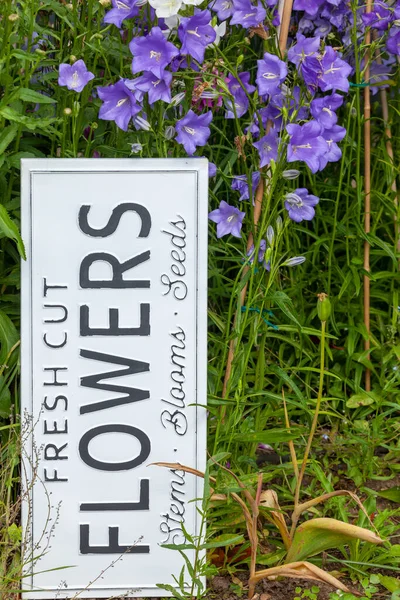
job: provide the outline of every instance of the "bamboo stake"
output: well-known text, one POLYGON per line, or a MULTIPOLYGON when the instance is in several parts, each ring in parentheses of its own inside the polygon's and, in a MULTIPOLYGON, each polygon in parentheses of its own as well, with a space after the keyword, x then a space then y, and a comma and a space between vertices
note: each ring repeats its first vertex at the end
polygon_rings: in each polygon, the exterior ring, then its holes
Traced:
MULTIPOLYGON (((364 159, 364 209, 365 213, 364 220, 364 230, 367 235, 370 231, 371 189, 371 134, 370 119, 371 115, 370 94, 370 89, 369 85, 370 79, 370 60, 371 56, 369 47, 371 43, 371 33, 368 27, 365 39, 365 44, 367 48, 365 58, 366 66, 364 78, 367 85, 364 90, 364 144, 365 148, 364 159)), ((364 349, 368 352, 367 359, 370 360, 370 341, 369 337, 370 333, 370 278, 366 273, 363 278, 364 286, 364 322, 368 337, 364 343, 364 349)), ((366 239, 364 245, 364 269, 368 274, 370 271, 370 245, 366 239)), ((365 388, 367 392, 371 390, 371 370, 367 368, 365 372, 365 388)), ((370 13, 372 9, 372 0, 367 0, 366 7, 366 14, 370 13)))
MULTIPOLYGON (((282 57, 285 54, 292 10, 293 0, 281 0, 280 7, 282 6, 282 17, 279 32, 279 50, 282 57)), ((260 219, 264 194, 264 180, 261 176, 255 195, 255 203, 253 215, 254 233, 256 233, 257 227, 260 219)), ((227 386, 230 378, 236 343, 233 337, 230 342, 225 373, 222 393, 222 397, 226 398, 227 386)), ((237 322, 239 312, 244 304, 247 292, 248 284, 246 283, 241 292, 240 297, 240 305, 236 312, 234 319, 233 330, 237 322)), ((254 243, 254 238, 252 233, 250 233, 247 245, 247 253, 254 243)), ((243 268, 243 278, 247 274, 249 267, 243 268)), ((270 120, 267 124, 267 133, 271 125, 270 120)), ((226 412, 223 409, 222 418, 223 420, 226 412)))

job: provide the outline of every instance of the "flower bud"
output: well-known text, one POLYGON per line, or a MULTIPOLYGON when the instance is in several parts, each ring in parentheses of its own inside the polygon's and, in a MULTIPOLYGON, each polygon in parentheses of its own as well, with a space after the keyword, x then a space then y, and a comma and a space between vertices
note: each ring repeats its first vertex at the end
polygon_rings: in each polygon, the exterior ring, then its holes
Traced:
POLYGON ((63 111, 66 116, 70 116, 72 113, 72 112, 71 108, 67 107, 63 110, 65 111, 63 111))
POLYGON ((8 16, 8 20, 11 22, 14 22, 18 20, 19 19, 19 15, 17 13, 13 13, 8 16))
POLYGON ((174 136, 176 132, 175 128, 172 126, 167 126, 164 133, 164 137, 168 140, 171 140, 174 136))
POLYGON ((241 53, 237 59, 236 64, 237 67, 242 63, 244 59, 244 55, 242 54, 241 53))
POLYGON ((295 256, 297 257, 293 257, 284 262, 282 266, 290 266, 290 267, 299 265, 305 262, 306 258, 302 256, 295 256))
POLYGON ((151 130, 151 126, 149 122, 145 119, 139 116, 138 116, 134 118, 134 123, 137 128, 145 131, 149 131, 151 130))
POLYGON ((67 9, 72 10, 73 10, 73 4, 71 3, 69 3, 65 5, 67 9))
POLYGON ((288 180, 292 180, 297 178, 300 174, 300 171, 299 171, 295 169, 290 169, 288 170, 284 170, 282 174, 283 178, 288 180))
POLYGON ((327 321, 331 313, 331 304, 327 294, 323 293, 319 293, 318 296, 317 308, 318 316, 321 321, 327 321))
POLYGON ((185 92, 180 92, 173 97, 171 102, 171 106, 177 106, 184 100, 185 96, 185 92))
POLYGON ((271 247, 273 244, 275 235, 273 227, 270 224, 267 229, 266 237, 271 247))
POLYGON ((279 234, 281 232, 283 228, 283 224, 282 217, 279 215, 276 220, 276 227, 279 234))
POLYGON ((99 4, 104 7, 107 7, 111 5, 111 0, 99 0, 99 4))
POLYGON ((139 143, 132 143, 131 146, 131 152, 132 154, 136 154, 142 151, 143 148, 141 144, 139 143))
POLYGON ((76 62, 77 61, 77 57, 75 55, 71 55, 69 59, 71 63, 72 64, 76 62))

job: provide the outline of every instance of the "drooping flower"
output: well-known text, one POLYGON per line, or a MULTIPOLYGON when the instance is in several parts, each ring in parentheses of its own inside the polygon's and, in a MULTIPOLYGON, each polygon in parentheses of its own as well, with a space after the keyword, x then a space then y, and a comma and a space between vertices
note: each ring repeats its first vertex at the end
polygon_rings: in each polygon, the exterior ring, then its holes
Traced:
POLYGON ((259 96, 266 96, 264 95, 272 96, 279 92, 279 85, 283 82, 286 77, 288 72, 286 64, 276 56, 265 52, 263 59, 257 61, 258 66, 256 82, 258 87, 259 96))
POLYGON ((255 7, 250 0, 233 0, 233 7, 234 11, 230 23, 232 25, 239 25, 245 28, 255 27, 259 24, 263 22, 266 16, 266 11, 259 1, 255 7))
POLYGON ((217 172, 217 168, 215 164, 216 163, 208 162, 208 176, 211 178, 216 176, 217 172))
POLYGON ((260 158, 260 168, 270 164, 271 160, 276 161, 278 156, 278 137, 277 132, 273 128, 257 142, 252 145, 257 148, 260 158))
POLYGON ((287 152, 287 162, 293 162, 298 160, 305 162, 314 174, 319 170, 319 158, 329 150, 326 142, 322 135, 323 127, 317 121, 313 120, 302 125, 292 124, 287 125, 286 129, 290 136, 287 152))
POLYGON ((125 80, 122 79, 115 84, 105 87, 97 87, 99 98, 104 101, 99 112, 99 118, 105 120, 110 120, 115 121, 118 127, 126 132, 130 121, 142 108, 138 105, 134 93, 125 85, 125 80))
POLYGON ((120 29, 123 21, 126 19, 133 18, 139 14, 139 10, 136 4, 137 0, 112 0, 112 4, 113 8, 106 13, 104 17, 104 22, 114 24, 120 29))
POLYGON ((348 78, 352 70, 351 66, 340 58, 337 52, 331 47, 327 46, 322 56, 310 56, 305 58, 301 68, 302 74, 305 81, 310 90, 315 90, 318 86, 322 91, 339 90, 346 92, 349 90, 349 83, 348 78))
POLYGON ((317 98, 311 101, 310 107, 310 111, 313 117, 327 129, 333 127, 337 122, 337 116, 335 112, 342 104, 344 99, 341 95, 333 93, 321 98, 317 98))
POLYGON ((217 238, 220 238, 227 234, 231 234, 235 237, 241 237, 241 231, 243 220, 245 216, 245 213, 223 201, 221 201, 219 208, 209 213, 209 219, 216 223, 217 223, 217 238))
MULTIPOLYGON (((233 178, 231 188, 234 191, 238 191, 240 195, 239 200, 240 201, 250 200, 250 193, 248 181, 246 175, 240 175, 233 178)), ((259 171, 254 171, 251 176, 251 184, 252 200, 254 200, 254 196, 260 180, 261 175, 259 171)))
POLYGON ((188 54, 201 63, 203 62, 206 47, 216 40, 216 33, 214 29, 211 25, 211 14, 209 10, 197 11, 193 17, 182 17, 178 30, 178 36, 182 43, 181 54, 188 54))
POLYGON ((171 17, 177 15, 183 3, 183 0, 149 0, 149 4, 155 11, 158 18, 166 18, 171 17))
POLYGON ((319 170, 323 170, 328 162, 336 162, 341 159, 342 154, 341 150, 337 144, 340 141, 345 137, 346 133, 346 129, 338 125, 334 125, 331 129, 327 129, 322 132, 322 136, 325 140, 327 144, 328 148, 327 152, 318 158, 320 162, 319 170))
POLYGON ((220 21, 224 21, 231 17, 234 11, 233 4, 233 0, 214 0, 210 3, 209 8, 215 12, 217 12, 218 17, 220 21))
POLYGON ((61 86, 65 86, 72 91, 81 92, 87 84, 90 81, 96 76, 88 70, 83 60, 81 58, 72 65, 64 64, 59 64, 59 73, 58 84, 61 86))
POLYGON ((132 68, 132 73, 137 73, 141 71, 148 71, 152 73, 160 79, 162 78, 165 68, 179 52, 177 48, 172 43, 167 41, 159 27, 153 27, 149 35, 142 37, 134 37, 130 43, 129 47, 133 55, 132 68))
POLYGON ((288 215, 291 220, 298 223, 304 220, 311 221, 315 215, 314 207, 319 203, 319 198, 310 194, 306 188, 299 188, 292 192, 285 194, 285 207, 288 212, 288 215))
POLYGON ((233 97, 233 102, 229 99, 225 99, 225 105, 227 109, 225 116, 227 118, 233 118, 237 117, 239 118, 247 112, 249 105, 249 100, 246 94, 252 94, 256 88, 249 83, 250 77, 250 72, 243 72, 239 74, 239 80, 231 76, 228 81, 228 88, 233 97))
POLYGON ((159 100, 162 100, 167 103, 171 103, 171 92, 170 88, 172 80, 172 74, 165 70, 161 78, 156 77, 152 72, 145 72, 135 80, 136 88, 144 92, 148 92, 148 98, 150 106, 159 100))
MULTIPOLYGON (((257 259, 259 263, 262 263, 264 268, 268 271, 270 271, 270 261, 266 262, 265 257, 267 246, 266 240, 262 239, 259 246, 257 259)), ((255 256, 255 247, 253 243, 247 253, 249 260, 250 264, 253 264, 255 256)))
POLYGON ((176 140, 183 145, 188 155, 194 154, 196 147, 205 145, 210 135, 210 131, 209 126, 212 119, 212 111, 199 115, 197 115, 190 109, 187 114, 181 119, 177 121, 176 126, 177 135, 176 140))

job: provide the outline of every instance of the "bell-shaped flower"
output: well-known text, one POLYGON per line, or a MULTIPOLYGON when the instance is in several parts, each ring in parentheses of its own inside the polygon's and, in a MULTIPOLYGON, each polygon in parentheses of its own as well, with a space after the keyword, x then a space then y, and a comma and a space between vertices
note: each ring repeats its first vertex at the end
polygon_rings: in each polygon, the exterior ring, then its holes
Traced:
POLYGON ((310 108, 311 115, 326 129, 333 127, 337 122, 337 116, 335 112, 343 103, 344 97, 335 93, 330 94, 321 98, 317 98, 311 101, 310 108))
POLYGON ((183 145, 188 155, 193 155, 197 147, 205 145, 210 135, 210 131, 209 126, 212 119, 212 115, 211 111, 197 116, 192 110, 189 110, 187 114, 181 119, 177 121, 176 126, 177 135, 176 137, 176 141, 183 145))
POLYGON ((193 17, 182 17, 178 30, 178 36, 182 43, 181 54, 188 54, 200 63, 202 63, 204 59, 205 50, 207 46, 213 43, 216 38, 216 33, 211 24, 211 14, 209 10, 197 11, 193 17))
POLYGON ((58 84, 61 86, 66 86, 70 91, 81 92, 90 80, 91 81, 95 76, 94 74, 87 70, 86 66, 83 60, 78 60, 73 65, 63 64, 59 64, 59 73, 58 84))
POLYGON ((223 201, 221 201, 219 208, 209 213, 209 219, 216 223, 217 223, 217 238, 220 238, 227 234, 231 234, 235 237, 241 237, 241 233, 242 223, 245 216, 245 213, 223 201))
POLYGON ((149 0, 149 4, 155 11, 158 18, 165 18, 177 15, 183 3, 183 0, 149 0))
POLYGON ((100 107, 99 116, 100 119, 114 121, 120 129, 127 131, 130 120, 142 109, 137 103, 134 93, 126 86, 125 81, 122 79, 115 84, 105 87, 98 87, 97 89, 99 98, 103 101, 103 105, 100 107))
POLYGON ((145 72, 135 80, 136 88, 141 91, 148 92, 148 98, 150 106, 156 102, 156 101, 161 100, 167 103, 171 103, 171 90, 172 74, 165 70, 161 78, 156 77, 152 72, 145 72))
POLYGON ((220 21, 225 21, 233 15, 234 11, 234 5, 233 0, 213 0, 209 5, 210 9, 217 13, 217 15, 220 21))
POLYGON ((287 150, 287 162, 302 161, 308 165, 312 173, 316 173, 320 168, 319 158, 328 151, 328 146, 326 140, 322 137, 323 127, 317 121, 313 120, 302 125, 292 124, 287 125, 286 129, 289 134, 290 138, 287 150))
POLYGON ((165 69, 175 56, 179 54, 178 50, 172 43, 167 41, 159 27, 153 27, 149 34, 144 37, 134 37, 130 43, 129 47, 133 55, 132 68, 132 73, 137 73, 141 71, 148 71, 152 73, 161 80, 165 69))
POLYGON ((246 28, 255 27, 264 21, 266 17, 266 11, 259 1, 257 5, 253 5, 250 0, 233 0, 233 5, 234 11, 230 22, 231 26, 236 24, 246 28))
POLYGON ((124 20, 135 17, 139 14, 139 10, 137 4, 137 0, 112 0, 112 8, 105 14, 104 19, 104 23, 110 23, 116 25, 120 29, 124 20))
POLYGON ((257 61, 258 66, 256 82, 258 87, 259 96, 264 96, 266 95, 271 96, 279 92, 279 87, 286 77, 288 72, 286 63, 276 56, 265 52, 263 59, 257 61))
POLYGON ((320 164, 319 166, 319 170, 323 170, 328 162, 336 162, 341 159, 342 153, 337 143, 345 137, 346 133, 346 129, 338 125, 334 125, 331 129, 327 129, 323 131, 322 136, 325 140, 327 144, 328 148, 327 152, 320 156, 319 159, 320 164))
POLYGON ((285 207, 288 212, 288 215, 291 220, 298 223, 304 220, 311 221, 315 215, 314 206, 318 204, 319 198, 310 194, 306 188, 299 188, 292 192, 285 194, 285 207))
POLYGON ((278 136, 277 132, 273 128, 257 142, 252 145, 257 148, 260 158, 260 168, 270 164, 271 160, 276 161, 278 156, 278 136))

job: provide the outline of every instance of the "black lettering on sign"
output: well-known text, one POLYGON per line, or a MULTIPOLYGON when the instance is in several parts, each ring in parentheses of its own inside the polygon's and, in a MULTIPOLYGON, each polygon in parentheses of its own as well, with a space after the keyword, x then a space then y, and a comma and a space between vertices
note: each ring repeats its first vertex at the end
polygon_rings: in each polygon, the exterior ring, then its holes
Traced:
POLYGON ((64 478, 58 477, 58 471, 56 470, 53 471, 53 477, 48 477, 47 473, 47 469, 44 469, 44 481, 47 482, 67 482, 68 480, 68 478, 64 478))
POLYGON ((68 421, 66 418, 64 421, 64 428, 62 429, 58 429, 58 423, 54 420, 53 423, 54 428, 52 429, 48 429, 48 427, 47 420, 44 420, 44 434, 64 434, 68 433, 68 421))
POLYGON ((47 332, 44 333, 43 338, 44 343, 50 348, 55 349, 59 349, 65 346, 67 342, 67 332, 64 331, 64 339, 59 342, 58 344, 56 343, 50 343, 47 339, 47 332))
POLYGON ((82 437, 79 443, 79 453, 83 461, 89 466, 98 470, 107 471, 120 471, 133 469, 142 464, 149 456, 151 449, 151 445, 150 440, 146 434, 141 430, 132 426, 124 424, 107 424, 94 427, 85 433, 82 437), (129 461, 114 463, 100 461, 92 457, 89 452, 89 445, 91 441, 99 435, 106 433, 120 433, 132 435, 139 441, 141 447, 139 455, 129 461))
POLYGON ((107 237, 115 232, 119 224, 121 217, 125 212, 130 211, 136 212, 139 216, 141 220, 141 226, 138 237, 148 237, 151 227, 151 217, 149 211, 142 205, 134 203, 122 203, 113 210, 108 222, 105 227, 98 229, 91 227, 88 223, 87 217, 92 205, 84 205, 80 208, 78 220, 81 231, 86 234, 92 237, 107 237))
POLYGON ((68 289, 67 285, 53 285, 47 284, 47 279, 45 276, 43 279, 43 296, 46 297, 47 297, 47 291, 50 289, 68 289))
POLYGON ((43 404, 46 409, 51 411, 56 409, 59 402, 60 401, 64 401, 64 411, 67 411, 68 407, 68 398, 62 395, 58 395, 54 400, 53 406, 49 406, 47 402, 47 396, 44 397, 44 401, 43 404))
POLYGON ((60 448, 54 444, 46 444, 45 448, 44 449, 44 459, 47 460, 67 460, 69 456, 60 456, 61 452, 68 446, 68 443, 63 444, 60 448), (50 453, 51 450, 51 455, 50 453))
POLYGON ((101 511, 126 511, 149 510, 149 479, 141 479, 139 483, 140 486, 139 491, 139 502, 107 502, 85 503, 80 505, 80 512, 101 511))
POLYGON ((80 554, 123 554, 127 553, 138 554, 146 554, 150 552, 150 547, 147 545, 134 545, 128 546, 120 545, 118 540, 119 532, 119 527, 109 527, 109 546, 89 546, 89 538, 90 528, 89 524, 80 524, 80 554))
POLYGON ((69 369, 66 367, 44 367, 43 370, 46 371, 53 371, 54 378, 52 382, 44 382, 43 385, 46 386, 66 386, 69 384, 66 382, 59 382, 57 379, 57 372, 60 371, 66 371, 69 369))
POLYGON ((128 328, 119 328, 119 312, 117 308, 109 308, 109 328, 91 328, 89 325, 89 306, 83 304, 80 308, 80 336, 115 336, 130 335, 146 336, 150 335, 150 304, 140 304, 140 324, 138 327, 128 328))
POLYGON ((46 319, 45 318, 44 323, 60 323, 65 322, 68 316, 68 310, 64 305, 52 304, 46 304, 42 306, 45 308, 55 308, 60 309, 63 311, 63 315, 61 318, 57 319, 46 319))
POLYGON ((80 284, 81 288, 99 289, 104 288, 122 289, 127 288, 150 288, 150 280, 124 280, 123 275, 126 271, 149 260, 150 258, 150 251, 146 251, 122 263, 114 256, 108 253, 100 252, 90 254, 84 257, 81 263, 80 270, 80 284), (111 266, 112 272, 112 279, 108 280, 94 280, 89 278, 89 268, 96 262, 105 262, 111 266))
POLYGON ((149 363, 138 361, 134 359, 125 358, 93 351, 81 349, 80 352, 81 357, 119 365, 126 365, 125 369, 81 377, 80 386, 85 387, 127 394, 123 397, 105 400, 85 405, 80 407, 80 414, 84 414, 113 407, 148 399, 150 395, 148 390, 144 390, 115 384, 101 383, 101 380, 125 376, 149 371, 149 363))

